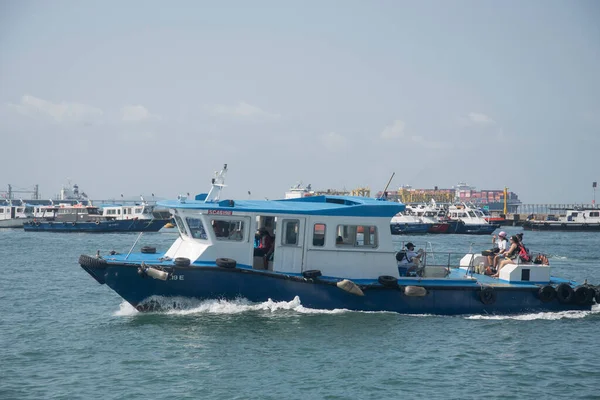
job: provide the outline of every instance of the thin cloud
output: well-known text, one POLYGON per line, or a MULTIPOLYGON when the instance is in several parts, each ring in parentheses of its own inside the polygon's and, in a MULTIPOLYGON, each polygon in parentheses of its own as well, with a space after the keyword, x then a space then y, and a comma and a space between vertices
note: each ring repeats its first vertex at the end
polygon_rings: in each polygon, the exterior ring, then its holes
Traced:
POLYGON ((344 136, 339 134, 335 132, 330 132, 320 136, 319 140, 323 146, 327 149, 331 151, 339 151, 345 149, 347 145, 348 141, 344 136))
POLYGON ((396 120, 390 125, 385 127, 379 136, 384 139, 393 139, 403 137, 405 133, 405 123, 400 120, 396 120))
POLYGON ((472 112, 467 115, 468 120, 471 124, 476 125, 489 125, 494 124, 497 122, 487 115, 482 113, 472 112))
POLYGON ((221 105, 216 105, 210 108, 210 113, 214 115, 220 115, 231 116, 241 118, 251 118, 274 119, 280 118, 280 114, 272 113, 268 112, 258 107, 242 101, 238 104, 233 106, 221 105))
POLYGON ((10 108, 23 115, 34 118, 38 117, 49 118, 59 123, 78 122, 90 122, 102 118, 104 113, 101 109, 85 104, 70 102, 65 102, 55 103, 29 95, 23 95, 19 104, 9 104, 10 108))
POLYGON ((156 120, 161 118, 156 115, 151 114, 148 109, 141 105, 128 105, 121 108, 121 120, 128 122, 138 122, 150 120, 156 120))

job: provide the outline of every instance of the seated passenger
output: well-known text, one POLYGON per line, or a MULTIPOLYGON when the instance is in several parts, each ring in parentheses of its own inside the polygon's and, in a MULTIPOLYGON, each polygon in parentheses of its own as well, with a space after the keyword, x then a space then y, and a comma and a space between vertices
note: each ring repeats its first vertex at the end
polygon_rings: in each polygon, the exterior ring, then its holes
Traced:
POLYGON ((265 227, 259 229, 260 242, 259 247, 254 249, 254 256, 262 256, 265 269, 269 268, 268 267, 268 262, 270 258, 274 251, 275 244, 274 239, 269 233, 265 227))
POLYGON ((502 268, 506 265, 511 264, 516 264, 516 259, 519 255, 520 243, 518 236, 515 235, 510 237, 510 246, 509 250, 505 254, 505 259, 499 263, 496 273, 491 276, 494 277, 499 277, 499 273, 502 268))
POLYGON ((344 244, 344 242, 342 236, 337 236, 336 241, 336 245, 344 244))
POLYGON ((397 257, 399 272, 401 276, 409 276, 418 269, 419 263, 423 254, 423 250, 420 248, 418 252, 414 252, 415 246, 410 242, 406 244, 406 251, 398 253, 403 255, 399 261, 397 257))
POLYGON ((508 251, 509 245, 506 233, 507 232, 501 231, 498 236, 498 241, 495 235, 493 237, 493 249, 482 252, 482 255, 487 256, 488 262, 488 267, 486 270, 486 274, 489 275, 496 273, 497 266, 501 259, 503 259, 507 251, 508 251))

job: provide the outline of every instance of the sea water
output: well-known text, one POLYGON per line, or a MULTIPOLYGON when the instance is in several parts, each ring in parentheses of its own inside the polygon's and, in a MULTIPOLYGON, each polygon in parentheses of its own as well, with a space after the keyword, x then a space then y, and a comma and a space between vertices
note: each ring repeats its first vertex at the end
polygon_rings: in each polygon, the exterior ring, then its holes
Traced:
MULTIPOLYGON (((600 398, 600 309, 584 312, 535 313, 510 316, 479 315, 447 316, 317 310, 302 307, 302 299, 294 298, 288 302, 206 301, 180 300, 183 308, 154 313, 138 313, 105 285, 100 285, 76 263, 80 254, 107 254, 110 250, 129 251, 138 234, 85 234, 30 232, 0 229, 0 399, 268 399, 529 398, 563 397, 576 398, 600 398)), ((533 251, 549 254, 554 275, 600 285, 600 233, 525 232, 524 242, 533 251)), ((420 247, 437 251, 468 252, 470 248, 481 250, 491 248, 491 236, 447 235, 395 236, 397 246, 408 240, 420 247)), ((177 236, 172 230, 141 236, 135 250, 147 245, 164 251, 177 236)), ((520 228, 505 228, 509 235, 519 232, 520 228)))

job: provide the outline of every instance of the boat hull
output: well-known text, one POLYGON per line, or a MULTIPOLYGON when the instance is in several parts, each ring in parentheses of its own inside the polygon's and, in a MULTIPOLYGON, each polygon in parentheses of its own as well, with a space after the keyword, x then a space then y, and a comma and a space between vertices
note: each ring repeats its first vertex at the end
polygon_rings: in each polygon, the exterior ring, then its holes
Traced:
POLYGON ((160 219, 146 220, 141 219, 135 220, 132 219, 128 220, 118 220, 91 222, 67 222, 45 221, 32 221, 23 225, 24 231, 41 232, 72 232, 103 233, 126 232, 156 232, 162 228, 169 220, 158 220, 160 219))
POLYGON ((0 220, 0 228, 21 228, 25 225, 24 224, 30 221, 31 221, 31 219, 23 218, 14 218, 12 219, 0 220))
POLYGON ((409 234, 423 234, 428 232, 430 224, 424 223, 392 223, 390 226, 392 235, 409 234))
POLYGON ((427 232, 430 233, 435 233, 439 234, 448 233, 448 232, 450 228, 450 224, 446 223, 431 223, 429 227, 427 232))
POLYGON ((467 314, 503 314, 545 311, 590 310, 592 305, 563 304, 557 300, 542 302, 538 297, 538 287, 534 285, 524 287, 501 285, 493 288, 495 300, 490 304, 484 304, 481 299, 482 287, 475 281, 462 279, 446 282, 440 279, 408 278, 398 281, 399 285, 389 287, 376 283, 358 285, 365 296, 353 294, 339 288, 335 280, 323 278, 312 279, 244 268, 223 268, 215 266, 190 266, 184 267, 163 264, 163 269, 170 274, 167 280, 154 279, 138 272, 139 263, 113 263, 87 256, 80 256, 79 264, 100 283, 107 285, 138 310, 145 311, 176 304, 178 298, 209 299, 235 299, 244 298, 252 302, 277 301, 290 301, 299 296, 302 306, 318 309, 345 309, 359 311, 386 311, 411 314, 435 314, 444 315, 467 314), (403 289, 411 284, 425 288, 425 294, 421 296, 410 296, 403 289))
POLYGON ((527 230, 538 231, 570 231, 577 232, 575 231, 584 232, 600 232, 600 223, 589 223, 567 222, 537 222, 527 221, 522 224, 523 229, 527 230))
POLYGON ((465 234, 484 235, 488 235, 492 233, 501 226, 500 225, 494 224, 467 224, 461 221, 456 221, 456 224, 451 226, 449 233, 465 234))

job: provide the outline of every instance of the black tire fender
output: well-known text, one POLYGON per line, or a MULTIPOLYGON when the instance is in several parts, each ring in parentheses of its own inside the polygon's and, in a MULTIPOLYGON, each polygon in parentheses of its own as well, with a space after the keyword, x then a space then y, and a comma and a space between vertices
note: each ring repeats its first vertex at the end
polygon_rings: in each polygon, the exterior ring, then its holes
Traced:
POLYGON ((378 281, 382 286, 389 287, 398 287, 398 279, 392 276, 384 275, 378 277, 378 281))
POLYGON ((574 291, 572 287, 568 284, 566 283, 560 283, 556 288, 556 296, 560 303, 567 304, 572 302, 574 298, 574 291))
POLYGON ((479 292, 479 297, 481 301, 484 305, 490 305, 495 303, 497 296, 497 295, 494 289, 490 286, 483 286, 479 292))
POLYGON ((186 267, 190 265, 190 259, 188 258, 182 257, 178 257, 174 259, 174 264, 178 266, 181 266, 186 267))
POLYGON ((544 303, 550 302, 556 298, 556 290, 550 285, 546 285, 541 287, 538 291, 538 298, 544 303))
POLYGON ((141 253, 149 254, 153 254, 156 253, 156 248, 154 247, 149 246, 145 246, 141 248, 141 253))
POLYGON ((595 293, 593 289, 585 286, 579 286, 574 289, 574 300, 576 304, 583 305, 592 304, 593 302, 595 293))
POLYGON ((236 260, 228 258, 217 258, 216 260, 216 264, 218 267, 225 268, 235 268, 237 264, 236 260))
POLYGON ((313 279, 320 277, 322 274, 320 270, 305 270, 307 271, 303 271, 302 274, 304 278, 313 279))

